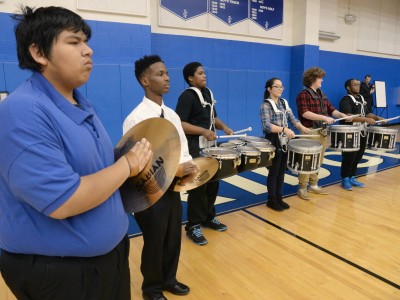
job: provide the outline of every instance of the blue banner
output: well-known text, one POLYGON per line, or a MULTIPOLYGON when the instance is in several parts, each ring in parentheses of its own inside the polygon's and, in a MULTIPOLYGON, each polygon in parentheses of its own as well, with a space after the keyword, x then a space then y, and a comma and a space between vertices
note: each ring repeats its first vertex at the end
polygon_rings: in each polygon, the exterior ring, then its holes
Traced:
POLYGON ((266 30, 267 30, 282 24, 283 22, 283 0, 251 0, 250 7, 250 19, 266 30))
POLYGON ((210 0, 210 13, 228 25, 232 25, 242 21, 248 18, 248 7, 249 0, 210 0))
POLYGON ((160 6, 166 9, 182 19, 187 20, 198 16, 207 13, 207 5, 209 0, 160 0, 160 6))

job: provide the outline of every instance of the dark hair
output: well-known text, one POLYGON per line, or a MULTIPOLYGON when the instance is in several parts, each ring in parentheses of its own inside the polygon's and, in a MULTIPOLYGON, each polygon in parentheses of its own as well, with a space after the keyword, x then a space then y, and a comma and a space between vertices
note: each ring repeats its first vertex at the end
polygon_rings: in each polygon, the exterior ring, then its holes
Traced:
POLYGON ((321 78, 325 77, 326 74, 324 70, 318 67, 311 67, 303 73, 303 76, 302 80, 303 84, 305 87, 309 87, 314 83, 317 78, 321 78))
POLYGON ((143 74, 152 64, 160 62, 164 63, 163 62, 160 57, 161 56, 156 55, 152 55, 146 56, 146 55, 141 58, 135 61, 135 74, 136 78, 141 85, 140 80, 143 75, 143 74))
POLYGON ((202 66, 202 64, 198 62, 193 62, 186 64, 183 69, 183 75, 184 79, 189 86, 190 84, 189 79, 187 79, 191 76, 195 76, 194 75, 198 67, 202 66))
POLYGON ((281 80, 278 78, 272 78, 268 80, 267 81, 265 84, 264 99, 265 99, 269 98, 270 94, 270 91, 269 93, 268 88, 272 88, 273 85, 276 80, 281 80))
POLYGON ((354 80, 358 81, 358 79, 353 78, 351 79, 346 80, 345 84, 344 85, 344 86, 347 92, 347 87, 350 87, 351 86, 351 82, 354 80))
POLYGON ((372 75, 369 74, 365 75, 364 79, 368 78, 367 77, 371 78, 371 76, 372 75))
POLYGON ((42 72, 42 65, 36 62, 30 54, 29 48, 33 43, 37 46, 39 51, 48 59, 51 57, 51 51, 54 42, 62 31, 67 30, 75 32, 83 31, 89 41, 91 34, 91 29, 87 23, 77 14, 67 9, 60 7, 41 7, 37 9, 26 6, 21 6, 21 14, 16 14, 11 17, 18 22, 15 27, 15 34, 17 46, 17 52, 20 68, 34 70, 42 72))

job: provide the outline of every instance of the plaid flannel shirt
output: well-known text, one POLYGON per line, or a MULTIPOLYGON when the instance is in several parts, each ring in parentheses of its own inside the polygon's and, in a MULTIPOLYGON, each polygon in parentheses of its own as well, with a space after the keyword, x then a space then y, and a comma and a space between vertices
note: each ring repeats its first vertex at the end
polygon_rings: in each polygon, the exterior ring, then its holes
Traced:
POLYGON ((326 109, 327 115, 332 116, 332 114, 335 109, 328 99, 323 99, 321 93, 315 93, 318 99, 314 100, 314 99, 307 90, 302 90, 298 95, 296 99, 297 106, 299 119, 303 126, 310 128, 313 127, 313 121, 307 119, 301 116, 306 112, 310 111, 317 114, 323 114, 321 107, 321 100, 325 109, 326 109))
MULTIPOLYGON (((280 113, 276 114, 271 104, 266 101, 262 101, 260 108, 260 117, 264 134, 271 132, 271 124, 284 127, 283 126, 287 127, 289 124, 283 124, 283 119, 280 113)), ((284 103, 284 101, 280 98, 277 105, 278 110, 282 111, 286 114, 287 122, 290 122, 294 128, 299 121, 293 114, 292 110, 286 110, 284 103)))

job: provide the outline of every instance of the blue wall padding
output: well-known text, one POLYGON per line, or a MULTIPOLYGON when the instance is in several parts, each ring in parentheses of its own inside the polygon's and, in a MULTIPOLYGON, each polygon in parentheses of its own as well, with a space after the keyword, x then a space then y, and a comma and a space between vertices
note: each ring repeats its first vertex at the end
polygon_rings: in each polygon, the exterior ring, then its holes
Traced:
MULTIPOLYGON (((251 126, 253 130, 250 135, 262 136, 259 114, 259 107, 263 96, 265 81, 273 76, 281 78, 285 87, 283 95, 289 102, 296 116, 297 112, 295 101, 296 95, 302 88, 301 78, 304 70, 313 65, 320 65, 327 73, 323 83, 323 89, 333 104, 337 107, 340 99, 345 93, 343 86, 345 80, 352 77, 362 80, 365 74, 370 73, 374 80, 382 80, 386 82, 386 93, 388 108, 385 115, 392 117, 400 114, 400 105, 396 105, 400 83, 400 78, 397 73, 400 68, 400 60, 325 51, 321 51, 318 46, 309 45, 285 46, 271 45, 258 43, 151 33, 151 26, 98 21, 87 21, 94 31, 89 44, 94 51, 94 68, 89 82, 80 89, 95 105, 114 143, 118 143, 122 133, 122 122, 132 109, 141 101, 144 94, 134 75, 134 61, 146 54, 159 54, 166 64, 170 76, 171 84, 170 92, 163 97, 165 102, 170 108, 175 108, 178 97, 187 86, 183 79, 181 68, 190 61, 200 61, 206 70, 208 85, 214 93, 217 103, 216 107, 220 118, 234 130, 238 130, 251 126)), ((14 24, 9 14, 0 12, 0 89, 11 92, 24 80, 29 76, 30 72, 19 70, 13 30, 14 24)))

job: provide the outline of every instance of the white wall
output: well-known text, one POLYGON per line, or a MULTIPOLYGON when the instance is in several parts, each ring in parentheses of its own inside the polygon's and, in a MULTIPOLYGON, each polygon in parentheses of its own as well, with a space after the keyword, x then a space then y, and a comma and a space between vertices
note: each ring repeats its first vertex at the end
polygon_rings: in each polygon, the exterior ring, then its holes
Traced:
POLYGON ((400 44, 400 11, 392 11, 390 15, 384 9, 381 13, 381 5, 386 0, 352 0, 349 10, 349 0, 320 0, 329 2, 334 1, 338 1, 338 13, 336 19, 329 18, 332 22, 336 22, 336 34, 342 38, 333 41, 319 40, 320 49, 322 50, 362 55, 396 59, 400 59, 400 56, 395 54, 380 53, 378 45, 383 43, 379 42, 379 32, 382 23, 393 18, 393 16, 399 20, 397 24, 397 30, 392 26, 387 32, 393 37, 388 39, 395 42, 397 34, 398 48, 400 44), (357 16, 357 21, 350 25, 345 24, 344 17, 348 12, 357 16), (361 48, 367 49, 369 47, 371 51, 359 50, 361 48), (359 47, 360 42, 365 47, 359 47))
MULTIPOLYGON (((21 3, 36 7, 54 5, 61 5, 76 12, 86 19, 148 25, 152 25, 152 32, 157 33, 203 37, 289 46, 306 44, 319 46, 321 50, 354 54, 396 59, 400 59, 400 3, 396 11, 388 11, 385 7, 385 0, 374 0, 375 4, 366 8, 365 4, 373 0, 352 0, 349 10, 349 0, 284 0, 284 21, 282 38, 278 39, 272 38, 213 32, 202 30, 194 30, 181 28, 159 27, 159 0, 148 0, 148 16, 139 16, 80 10, 76 9, 78 0, 63 0, 62 2, 54 0, 3 0, 0 4, 0 11, 11 13, 16 12, 18 8, 17 3, 21 3), (332 27, 341 38, 334 41, 318 39, 318 30, 325 30, 332 27), (344 24, 344 15, 349 12, 359 17, 357 21, 351 25, 344 24), (332 15, 326 8, 333 7, 337 16, 332 15), (396 40, 394 45, 384 46, 392 39, 396 40), (373 50, 365 51, 367 44, 373 45, 373 50), (320 2, 322 2, 322 15, 320 18, 320 2), (395 54, 387 54, 392 47, 395 54), (366 23, 365 18, 366 14, 370 20, 366 23), (391 20, 390 24, 386 25, 385 20, 391 20), (372 26, 371 32, 367 29, 372 26), (379 11, 373 10, 375 6, 379 11), (365 36, 365 32, 371 33, 365 36)), ((395 6, 397 0, 389 0, 395 6)), ((93 0, 97 2, 106 0, 93 0)), ((138 1, 136 0, 124 0, 128 1, 138 1)))
MULTIPOLYGON (((61 1, 53 0, 3 0, 3 2, 0 2, 0 12, 14 13, 18 12, 18 4, 29 5, 30 7, 51 6, 61 6, 71 10, 77 13, 85 19, 90 20, 95 20, 115 22, 137 24, 150 25, 150 16, 139 16, 119 14, 114 13, 98 12, 83 10, 77 10, 77 4, 79 0, 65 0, 61 1)), ((147 2, 152 2, 156 0, 147 0, 147 2)), ((124 0, 127 1, 137 1, 135 0, 124 0)))

